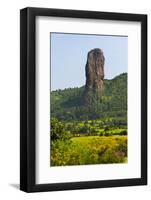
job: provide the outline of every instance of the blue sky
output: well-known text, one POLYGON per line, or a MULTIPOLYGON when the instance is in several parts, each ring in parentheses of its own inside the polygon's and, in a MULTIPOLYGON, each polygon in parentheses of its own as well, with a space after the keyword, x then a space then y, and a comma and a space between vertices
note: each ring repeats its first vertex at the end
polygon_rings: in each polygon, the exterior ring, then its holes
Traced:
POLYGON ((96 48, 100 48, 103 50, 105 58, 105 64, 104 68, 105 72, 105 79, 111 79, 120 74, 127 71, 128 65, 128 37, 118 36, 95 35, 75 34, 50 33, 51 57, 51 90, 62 89, 71 87, 82 87, 85 83, 85 68, 87 57, 87 53, 92 49, 96 48))

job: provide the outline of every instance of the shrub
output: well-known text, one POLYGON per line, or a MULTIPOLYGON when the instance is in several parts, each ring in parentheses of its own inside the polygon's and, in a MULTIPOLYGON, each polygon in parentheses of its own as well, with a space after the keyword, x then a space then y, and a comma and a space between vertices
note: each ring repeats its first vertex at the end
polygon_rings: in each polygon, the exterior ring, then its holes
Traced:
POLYGON ((51 131, 50 129, 51 133, 51 138, 52 142, 54 140, 66 140, 70 138, 71 136, 70 132, 65 130, 65 127, 63 123, 59 121, 55 118, 52 118, 51 121, 51 131))

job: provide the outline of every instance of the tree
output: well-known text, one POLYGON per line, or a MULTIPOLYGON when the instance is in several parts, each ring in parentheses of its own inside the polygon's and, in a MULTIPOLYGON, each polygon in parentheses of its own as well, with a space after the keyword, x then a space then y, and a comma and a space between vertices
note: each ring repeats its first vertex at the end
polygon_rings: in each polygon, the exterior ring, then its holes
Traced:
POLYGON ((57 120, 59 119, 53 118, 51 120, 51 131, 50 129, 51 133, 51 140, 66 140, 70 138, 70 132, 68 131, 66 131, 64 124, 61 122, 57 120))

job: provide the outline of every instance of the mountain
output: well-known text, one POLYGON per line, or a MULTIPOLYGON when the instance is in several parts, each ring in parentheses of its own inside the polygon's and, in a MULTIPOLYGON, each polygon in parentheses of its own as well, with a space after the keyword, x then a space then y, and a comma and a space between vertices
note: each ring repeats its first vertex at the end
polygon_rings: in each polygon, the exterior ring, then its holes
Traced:
POLYGON ((93 100, 86 105, 84 103, 84 96, 85 86, 84 86, 77 88, 69 88, 62 90, 60 90, 52 91, 50 96, 51 110, 51 117, 54 117, 59 119, 60 120, 78 120, 95 119, 109 117, 122 117, 126 118, 127 116, 127 73, 124 73, 117 76, 111 80, 104 79, 103 86, 103 90, 102 95, 99 101, 94 97, 93 100))

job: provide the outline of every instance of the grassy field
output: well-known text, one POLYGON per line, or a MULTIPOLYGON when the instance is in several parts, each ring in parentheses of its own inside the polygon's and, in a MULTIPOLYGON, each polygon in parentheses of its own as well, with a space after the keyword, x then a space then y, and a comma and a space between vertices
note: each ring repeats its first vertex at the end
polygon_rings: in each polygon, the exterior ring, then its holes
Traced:
POLYGON ((74 137, 69 140, 65 141, 58 140, 54 141, 51 145, 51 166, 63 166, 76 165, 97 164, 121 163, 123 163, 127 162, 127 135, 116 135, 112 136, 88 136, 74 137))

